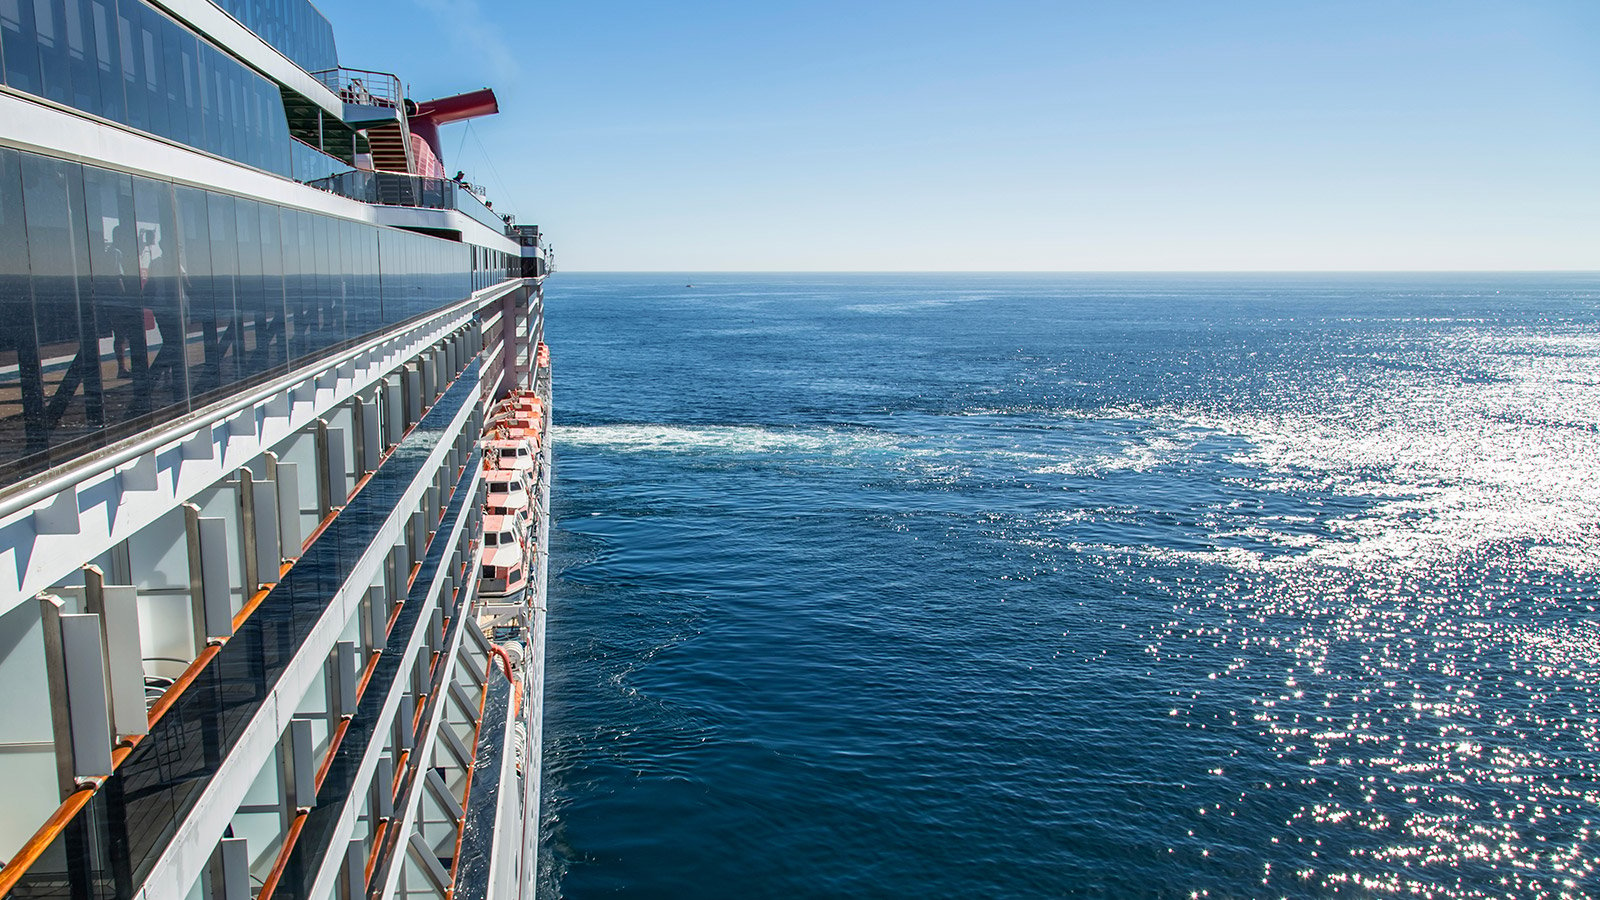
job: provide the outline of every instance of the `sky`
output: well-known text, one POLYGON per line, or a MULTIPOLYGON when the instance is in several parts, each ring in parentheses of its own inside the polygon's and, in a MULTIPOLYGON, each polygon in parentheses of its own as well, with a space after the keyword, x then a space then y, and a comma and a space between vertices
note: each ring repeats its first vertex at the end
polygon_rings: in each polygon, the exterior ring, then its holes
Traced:
POLYGON ((1123 271, 1600 269, 1600 2, 1593 0, 1314 2, 1103 2, 996 0, 745 2, 570 0, 316 0, 335 27, 342 66, 394 71, 419 100, 491 85, 500 99, 500 115, 442 129, 446 167, 488 187, 497 209, 544 228, 563 271, 1123 271))

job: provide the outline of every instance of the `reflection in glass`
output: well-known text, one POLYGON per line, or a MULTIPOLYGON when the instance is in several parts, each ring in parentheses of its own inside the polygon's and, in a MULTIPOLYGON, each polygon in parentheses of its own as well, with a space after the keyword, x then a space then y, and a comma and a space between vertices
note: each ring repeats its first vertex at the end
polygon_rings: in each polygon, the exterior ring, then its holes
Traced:
POLYGON ((190 378, 190 398, 204 396, 218 388, 222 382, 224 343, 233 308, 233 221, 232 198, 179 186, 175 191, 181 228, 180 249, 183 266, 182 290, 185 316, 185 342, 184 355, 190 378), (219 231, 226 235, 227 241, 218 238, 219 231))
POLYGON ((30 452, 26 422, 30 420, 24 411, 32 411, 36 422, 42 402, 33 389, 39 382, 39 364, 36 338, 33 327, 27 236, 22 216, 22 197, 19 153, 0 147, 0 454, 9 459, 23 456, 30 452))
POLYGON ((0 148, 0 484, 9 483, 88 448, 105 444, 322 353, 465 297, 472 283, 470 245, 274 205, 0 148))
POLYGON ((117 42, 123 95, 126 111, 125 123, 139 129, 149 130, 149 120, 146 110, 147 104, 142 85, 142 54, 135 50, 136 18, 137 4, 126 4, 115 5, 116 15, 117 42))
POLYGON ((263 369, 258 351, 259 335, 265 331, 268 319, 261 286, 262 271, 259 203, 253 200, 240 198, 235 201, 236 222, 234 246, 237 258, 235 337, 237 379, 249 378, 260 373, 263 369))
POLYGON ((161 25, 166 19, 153 9, 137 3, 133 20, 135 25, 135 53, 138 57, 141 80, 140 89, 143 93, 149 130, 156 134, 165 135, 170 134, 168 104, 161 87, 161 63, 163 48, 161 25))
POLYGON ((100 367, 108 422, 127 422, 152 411, 149 340, 154 328, 154 317, 144 305, 141 290, 132 179, 126 175, 85 166, 84 171, 86 219, 93 301, 102 344, 109 334, 112 359, 108 365, 102 356, 100 367))
POLYGON ((34 6, 27 0, 0 0, 0 56, 3 56, 5 81, 12 87, 28 93, 40 94, 38 47, 37 29, 34 22, 34 6))
POLYGON ((291 175, 291 140, 281 94, 276 85, 218 49, 181 24, 140 0, 0 0, 0 80, 10 87, 282 175, 291 175))
POLYGON ((190 111, 184 76, 184 60, 192 55, 195 38, 192 34, 164 16, 158 19, 162 47, 158 62, 161 67, 161 81, 168 113, 169 130, 164 135, 183 144, 196 145, 200 136, 192 132, 190 111))
POLYGON ((29 452, 38 452, 104 425, 104 416, 100 400, 100 371, 94 322, 80 303, 80 296, 87 293, 89 274, 86 239, 83 233, 83 201, 80 165, 29 154, 22 156, 24 220, 28 234, 30 268, 33 285, 33 315, 39 359, 36 371, 24 373, 23 391, 29 452))
POLYGON ((63 9, 64 17, 64 40, 71 97, 69 104, 76 108, 99 114, 102 108, 100 97, 100 84, 95 64, 94 34, 88 0, 65 0, 63 9))
POLYGON ((95 75, 99 84, 99 105, 95 112, 114 121, 126 121, 126 109, 121 78, 121 55, 114 6, 109 0, 89 0, 89 16, 86 27, 92 36, 95 75))
POLYGON ((263 320, 258 325, 255 333, 256 371, 270 371, 285 364, 288 358, 285 339, 285 320, 284 265, 278 206, 262 203, 256 204, 258 215, 258 230, 262 262, 260 292, 263 320))
POLYGON ((61 103, 68 103, 71 99, 67 54, 64 38, 63 4, 34 2, 33 6, 36 31, 36 44, 40 69, 41 86, 40 94, 48 99, 61 103))
POLYGON ((149 310, 148 320, 154 324, 155 336, 149 342, 156 350, 150 366, 150 386, 151 406, 156 409, 186 404, 188 395, 188 373, 184 355, 183 313, 180 286, 182 267, 179 260, 178 225, 171 184, 136 177, 134 186, 137 247, 143 308, 149 310))

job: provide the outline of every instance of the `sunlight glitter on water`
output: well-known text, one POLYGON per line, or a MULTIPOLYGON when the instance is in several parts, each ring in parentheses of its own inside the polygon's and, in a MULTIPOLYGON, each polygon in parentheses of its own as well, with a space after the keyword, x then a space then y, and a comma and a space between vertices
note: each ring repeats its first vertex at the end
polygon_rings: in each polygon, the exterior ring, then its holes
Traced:
POLYGON ((646 728, 600 729, 556 758, 615 760, 616 777, 552 783, 556 796, 579 798, 558 817, 579 841, 568 883, 603 888, 611 871, 661 891, 707 867, 738 870, 769 895, 890 884, 927 896, 1298 896, 1327 893, 1447 897, 1600 896, 1600 430, 1600 341, 1589 306, 1537 296, 1524 308, 1449 288, 1421 297, 1358 287, 1177 289, 1172 303, 1136 289, 1111 300, 1032 298, 1025 283, 1012 301, 997 293, 976 330, 958 304, 870 296, 768 308, 773 318, 827 323, 833 340, 788 361, 786 345, 723 347, 736 366, 708 369, 706 425, 676 422, 676 388, 646 412, 618 402, 556 440, 590 479, 583 526, 598 555, 565 574, 600 642, 582 661, 604 673, 606 716, 645 716, 646 728), (751 397, 750 360, 775 376, 751 397), (855 332, 839 324, 850 314, 875 320, 855 332), (626 829, 657 816, 647 836, 626 829))
POLYGON ((1466 382, 1449 373, 1407 374, 1369 388, 1359 403, 1258 414, 1185 415, 1184 423, 1242 437, 1249 446, 1235 461, 1263 472, 1254 487, 1307 498, 1326 493, 1370 500, 1366 507, 1324 516, 1317 536, 1298 530, 1273 538, 1271 520, 1257 519, 1240 532, 1292 552, 1152 552, 1170 559, 1185 556, 1233 570, 1231 596, 1181 596, 1180 622, 1151 643, 1153 660, 1189 655, 1202 642, 1220 661, 1202 691, 1174 692, 1183 726, 1254 732, 1271 758, 1228 768, 1226 800, 1200 811, 1211 817, 1282 818, 1273 843, 1292 857, 1262 871, 1263 890, 1338 889, 1431 896, 1587 896, 1600 861, 1591 825, 1600 810, 1600 628, 1593 622, 1600 565, 1600 443, 1592 423, 1600 420, 1600 338, 1586 335, 1511 341, 1471 335, 1459 338, 1453 351, 1490 377, 1466 382))

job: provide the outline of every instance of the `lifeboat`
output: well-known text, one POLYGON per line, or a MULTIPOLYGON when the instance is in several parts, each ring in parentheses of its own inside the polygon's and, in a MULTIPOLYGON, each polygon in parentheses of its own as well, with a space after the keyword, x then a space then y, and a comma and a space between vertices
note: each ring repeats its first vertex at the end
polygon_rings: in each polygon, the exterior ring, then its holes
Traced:
POLYGON ((525 525, 519 517, 514 515, 488 515, 483 518, 482 561, 480 565, 478 595, 487 598, 520 598, 527 586, 530 556, 525 525))
POLYGON ((537 479, 538 456, 535 444, 527 439, 488 439, 483 442, 484 452, 487 468, 529 472, 530 478, 537 479))
POLYGON ((490 418, 506 415, 532 416, 542 418, 544 413, 544 405, 542 400, 536 396, 514 397, 497 402, 489 411, 490 418))
POLYGON ((516 441, 528 443, 535 448, 542 447, 543 428, 528 423, 508 420, 496 424, 486 432, 485 439, 486 443, 491 443, 505 441, 516 441))
POLYGON ((516 424, 522 427, 542 427, 543 419, 542 411, 537 410, 504 409, 491 412, 485 424, 487 428, 503 424, 516 424))
POLYGON ((532 495, 531 472, 495 468, 483 472, 487 493, 484 507, 487 515, 517 516, 525 525, 530 521, 534 503, 532 495))

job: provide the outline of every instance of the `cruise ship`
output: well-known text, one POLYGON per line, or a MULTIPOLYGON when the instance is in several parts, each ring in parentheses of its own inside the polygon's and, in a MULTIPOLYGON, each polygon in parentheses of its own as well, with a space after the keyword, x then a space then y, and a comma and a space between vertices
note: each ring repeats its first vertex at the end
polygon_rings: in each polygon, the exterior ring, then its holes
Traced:
POLYGON ((440 129, 500 111, 494 91, 447 84, 420 100, 391 72, 341 67, 331 24, 306 0, 0 0, 0 686, 0 897, 78 899, 532 897, 537 875, 551 387, 541 288, 553 260, 538 226, 517 224, 461 173, 448 178, 440 129), (520 571, 481 594, 487 481, 515 470, 523 504, 494 521, 523 548, 520 571), (493 415, 516 410, 515 454, 493 415))

